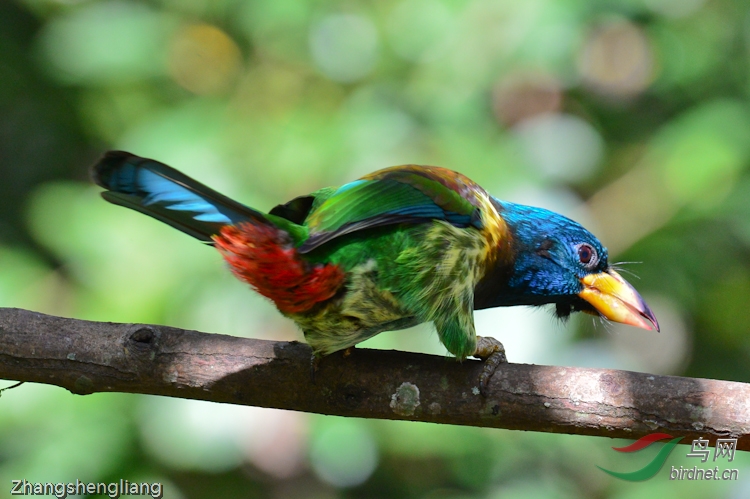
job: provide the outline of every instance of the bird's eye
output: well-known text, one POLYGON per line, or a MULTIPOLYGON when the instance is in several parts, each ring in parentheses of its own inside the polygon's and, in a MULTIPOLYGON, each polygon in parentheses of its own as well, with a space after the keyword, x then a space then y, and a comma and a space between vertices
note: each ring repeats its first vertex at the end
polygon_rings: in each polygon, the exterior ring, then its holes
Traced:
POLYGON ((579 261, 587 267, 594 267, 598 262, 598 257, 596 251, 593 247, 589 245, 584 243, 579 245, 577 250, 578 254, 579 261))

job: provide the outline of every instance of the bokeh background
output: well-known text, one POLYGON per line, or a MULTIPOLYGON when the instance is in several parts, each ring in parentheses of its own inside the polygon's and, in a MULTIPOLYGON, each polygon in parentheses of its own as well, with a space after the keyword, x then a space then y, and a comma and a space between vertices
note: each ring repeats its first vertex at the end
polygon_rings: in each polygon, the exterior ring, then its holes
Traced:
MULTIPOLYGON (((156 221, 101 201, 86 171, 105 149, 122 149, 161 160, 248 204, 263 209, 326 185, 342 184, 375 169, 402 163, 434 164, 461 171, 502 199, 552 208, 584 223, 610 248, 613 261, 625 261, 629 278, 652 306, 663 327, 660 334, 602 324, 586 315, 561 324, 547 311, 518 308, 477 312, 479 334, 496 336, 506 345, 510 361, 615 368, 750 382, 750 20, 750 6, 743 0, 382 0, 378 1, 294 0, 4 0, 0 10, 0 304, 90 320, 157 323, 231 335, 298 340, 302 335, 269 304, 226 273, 218 254, 156 221)), ((38 481, 162 481, 168 498, 577 498, 710 497, 736 499, 750 497, 750 460, 745 452, 735 458, 739 482, 670 482, 667 469, 646 483, 625 483, 603 474, 595 465, 626 471, 644 466, 655 454, 618 458, 609 446, 624 443, 607 439, 340 418, 118 393, 78 397, 58 388, 28 384, 2 394, 0 401, 0 491, 9 490, 11 478, 38 481)), ((446 354, 433 332, 427 326, 375 337, 366 346, 446 354)), ((681 445, 666 466, 695 465, 681 445)))

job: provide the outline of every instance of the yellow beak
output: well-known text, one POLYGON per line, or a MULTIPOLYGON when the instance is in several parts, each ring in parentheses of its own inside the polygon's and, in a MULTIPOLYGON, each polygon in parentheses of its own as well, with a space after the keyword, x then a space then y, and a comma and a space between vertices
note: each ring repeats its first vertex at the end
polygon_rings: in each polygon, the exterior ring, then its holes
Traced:
POLYGON ((577 295, 593 306, 599 314, 612 321, 627 324, 649 330, 659 331, 659 326, 654 314, 636 290, 615 271, 610 269, 604 272, 588 275, 581 279, 584 289, 577 295))

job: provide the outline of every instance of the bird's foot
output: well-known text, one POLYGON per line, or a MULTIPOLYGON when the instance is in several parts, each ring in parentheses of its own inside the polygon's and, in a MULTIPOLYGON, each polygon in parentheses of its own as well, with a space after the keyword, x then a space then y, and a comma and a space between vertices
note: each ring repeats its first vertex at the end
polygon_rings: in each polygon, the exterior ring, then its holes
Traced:
POLYGON ((354 352, 355 346, 351 346, 347 348, 343 350, 342 351, 342 358, 347 358, 354 352))
POLYGON ((492 337, 487 337, 477 336, 477 346, 473 356, 479 358, 484 361, 483 368, 479 378, 479 388, 480 392, 483 397, 487 397, 487 389, 489 381, 500 364, 507 363, 507 359, 504 347, 500 341, 492 337))

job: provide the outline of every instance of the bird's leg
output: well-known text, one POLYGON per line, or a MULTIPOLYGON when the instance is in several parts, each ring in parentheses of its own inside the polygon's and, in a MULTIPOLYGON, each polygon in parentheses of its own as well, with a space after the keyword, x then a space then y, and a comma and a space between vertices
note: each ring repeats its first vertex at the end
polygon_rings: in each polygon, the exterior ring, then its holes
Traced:
POLYGON ((493 337, 487 337, 477 336, 477 345, 473 356, 482 359, 484 363, 479 379, 479 389, 483 397, 487 397, 487 387, 490 379, 500 364, 507 363, 507 360, 504 347, 501 342, 493 337))

